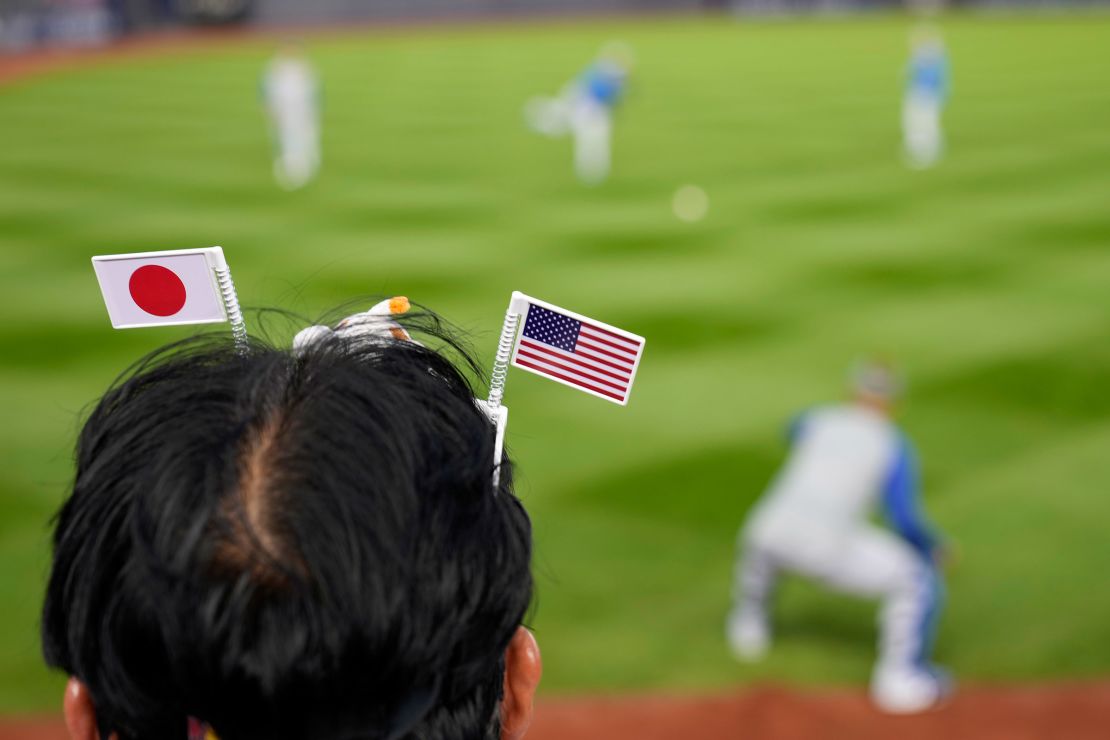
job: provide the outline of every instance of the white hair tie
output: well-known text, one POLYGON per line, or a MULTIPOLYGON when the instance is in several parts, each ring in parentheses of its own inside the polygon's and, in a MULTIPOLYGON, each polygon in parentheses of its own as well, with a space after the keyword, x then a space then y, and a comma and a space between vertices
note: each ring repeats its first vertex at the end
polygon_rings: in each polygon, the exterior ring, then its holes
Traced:
POLYGON ((333 330, 327 326, 319 325, 314 325, 305 328, 296 334, 293 340, 292 346, 294 353, 298 355, 302 354, 313 346, 320 342, 328 340, 334 336, 333 330))
POLYGON ((293 351, 299 355, 320 342, 328 341, 337 336, 348 339, 390 340, 407 341, 420 344, 398 323, 389 317, 407 313, 411 306, 409 300, 403 296, 397 296, 377 303, 365 312, 357 313, 347 317, 337 324, 335 329, 321 325, 310 326, 302 330, 293 339, 293 351))

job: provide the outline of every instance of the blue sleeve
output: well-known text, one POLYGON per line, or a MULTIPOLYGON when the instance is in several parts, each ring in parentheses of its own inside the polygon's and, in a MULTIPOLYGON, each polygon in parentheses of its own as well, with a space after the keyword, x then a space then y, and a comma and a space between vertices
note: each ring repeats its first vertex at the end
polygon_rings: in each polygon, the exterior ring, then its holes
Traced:
POLYGON ((803 432, 807 416, 807 412, 799 412, 792 417, 787 427, 786 434, 786 439, 790 445, 796 444, 803 432))
POLYGON ((893 529, 924 557, 931 558, 933 550, 937 543, 937 538, 931 526, 920 511, 918 504, 919 492, 919 479, 915 453, 907 440, 901 438, 893 466, 884 485, 883 502, 887 519, 893 529))

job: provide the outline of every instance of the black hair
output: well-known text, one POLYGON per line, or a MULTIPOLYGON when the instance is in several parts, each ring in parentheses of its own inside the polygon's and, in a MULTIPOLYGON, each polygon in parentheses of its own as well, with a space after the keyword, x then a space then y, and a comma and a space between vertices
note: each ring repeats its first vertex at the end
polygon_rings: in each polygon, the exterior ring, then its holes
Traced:
MULTIPOLYGON (((209 334, 161 349, 125 373, 96 405, 79 435, 74 489, 56 517, 53 558, 41 625, 46 662, 81 679, 89 688, 103 738, 114 732, 123 740, 184 739, 190 716, 209 724, 221 740, 298 740, 486 738, 498 736, 505 649, 531 603, 531 529, 527 514, 512 490, 512 462, 502 457, 498 490, 494 490, 494 428, 475 402, 472 387, 447 354, 399 340, 353 341, 334 336, 297 353, 256 341, 240 352, 229 339, 209 334)), ((459 349, 433 319, 422 327, 459 349)))

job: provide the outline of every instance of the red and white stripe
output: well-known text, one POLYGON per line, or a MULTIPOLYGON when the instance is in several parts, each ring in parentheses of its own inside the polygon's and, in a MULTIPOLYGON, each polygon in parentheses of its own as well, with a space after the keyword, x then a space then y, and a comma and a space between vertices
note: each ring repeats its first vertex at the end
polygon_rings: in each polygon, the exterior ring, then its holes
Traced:
POLYGON ((514 362, 518 366, 621 404, 626 403, 643 347, 644 341, 583 321, 574 352, 568 352, 522 335, 518 342, 514 362))

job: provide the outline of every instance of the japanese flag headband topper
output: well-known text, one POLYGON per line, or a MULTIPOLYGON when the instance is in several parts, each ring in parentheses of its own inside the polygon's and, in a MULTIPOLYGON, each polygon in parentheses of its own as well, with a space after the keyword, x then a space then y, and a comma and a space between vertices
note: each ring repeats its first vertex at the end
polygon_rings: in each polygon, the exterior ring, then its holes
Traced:
POLYGON ((247 335, 231 275, 221 247, 215 246, 209 248, 136 253, 93 257, 92 262, 113 328, 122 329, 156 326, 229 322, 238 346, 245 348, 247 335))
POLYGON ((509 410, 502 403, 509 364, 622 406, 627 405, 646 340, 640 336, 514 291, 505 316, 492 371, 488 401, 479 401, 497 426, 497 462, 501 460, 500 453, 509 410))

